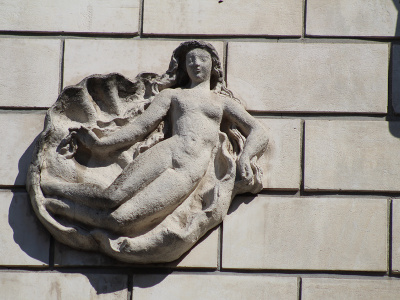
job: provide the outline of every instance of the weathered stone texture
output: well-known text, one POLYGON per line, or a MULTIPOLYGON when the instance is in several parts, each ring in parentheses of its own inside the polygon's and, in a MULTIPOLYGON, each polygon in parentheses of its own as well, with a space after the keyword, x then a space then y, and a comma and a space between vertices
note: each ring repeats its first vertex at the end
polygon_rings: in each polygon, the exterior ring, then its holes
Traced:
POLYGON ((169 0, 161 2, 156 0, 144 0, 144 11, 143 32, 146 34, 166 34, 187 35, 192 34, 197 35, 201 34, 214 35, 284 35, 297 36, 301 35, 302 27, 302 2, 294 0, 272 0, 268 1, 260 0, 245 2, 239 0, 225 1, 204 0, 200 2, 196 0, 184 1, 184 2, 169 0))
POLYGON ((392 214, 392 263, 392 268, 393 272, 400 273, 400 199, 393 199, 392 206, 393 209, 392 214))
MULTIPOLYGON (((177 267, 182 267, 205 268, 217 268, 219 251, 219 246, 218 248, 219 240, 219 229, 213 231, 203 240, 202 240, 191 249, 188 253, 177 265, 177 267)), ((175 265, 174 261, 172 264, 175 265)))
MULTIPOLYGON (((24 39, 2 38, 0 42, 0 106, 31 107, 43 107, 50 106, 57 98, 59 86, 60 60, 60 55, 61 45, 59 40, 45 39, 24 39)), ((0 14, 5 11, 1 9, 0 14)), ((0 16, 0 23, 2 19, 0 16)))
POLYGON ((399 14, 400 5, 398 1, 388 0, 337 0, 333 1, 329 0, 307 0, 307 13, 306 34, 312 35, 327 36, 395 36, 399 35, 398 12, 399 14))
MULTIPOLYGON (((83 78, 92 74, 120 73, 129 78, 134 79, 137 74, 141 72, 149 72, 161 74, 165 72, 168 68, 172 52, 182 41, 163 41, 113 40, 88 40, 68 39, 65 43, 64 82, 64 86, 76 84, 82 80, 83 78)), ((213 42, 212 44, 217 50, 222 62, 223 56, 223 42, 213 42)))
POLYGON ((0 0, 0 30, 13 31, 40 31, 73 32, 106 33, 135 33, 138 31, 139 9, 139 0, 124 0, 106 1, 84 0, 57 1, 49 0, 30 1, 28 0, 0 0))
POLYGON ((308 300, 331 299, 344 299, 361 300, 370 299, 391 300, 400 299, 400 280, 392 278, 388 280, 380 279, 382 280, 364 279, 346 279, 324 278, 303 278, 302 283, 302 299, 308 300))
POLYGON ((12 272, 8 273, 2 272, 0 275, 0 299, 21 299, 44 300, 65 299, 84 300, 91 299, 108 300, 127 299, 127 275, 111 274, 65 274, 53 272, 12 272))
MULTIPOLYGON (((148 267, 171 267, 184 268, 188 267, 193 268, 217 268, 218 246, 219 238, 218 229, 213 231, 203 240, 202 240, 191 249, 186 256, 179 260, 171 263, 151 265, 148 267)), ((127 266, 127 263, 119 262, 109 257, 99 253, 88 252, 76 250, 57 242, 55 244, 55 253, 54 255, 55 265, 62 266, 127 266)))
MULTIPOLYGON (((3 190, 0 193, 0 266, 37 266, 49 264, 49 245, 50 235, 44 228, 33 213, 28 195, 23 192, 17 192, 13 193, 9 191, 3 190)), ((1 297, 2 286, 0 289, 0 298, 5 299, 1 297)))
POLYGON ((270 43, 248 42, 230 42, 228 46, 228 84, 247 104, 247 109, 261 111, 312 112, 332 112, 385 113, 387 109, 388 61, 388 52, 389 48, 387 43, 374 44, 306 43, 270 43))
MULTIPOLYGON (((266 149, 268 140, 265 128, 239 104, 225 87, 223 66, 215 48, 211 44, 201 41, 186 41, 178 46, 173 52, 167 73, 161 76, 145 73, 139 74, 133 83, 120 74, 94 75, 85 78, 80 84, 65 88, 49 111, 45 126, 32 159, 27 181, 27 187, 37 214, 48 229, 58 241, 75 248, 102 252, 121 261, 133 263, 162 263, 175 261, 190 250, 201 237, 221 223, 235 195, 249 192, 254 194, 262 191, 262 173, 255 163, 266 149), (230 125, 236 125, 239 130, 231 129, 230 125), (161 92, 157 93, 157 85, 161 92)), ((202 261, 191 263, 189 257, 187 263, 195 265, 202 261)), ((214 259, 218 248, 214 247, 214 259)))
POLYGON ((305 122, 305 190, 340 190, 363 191, 400 191, 400 162, 397 155, 400 151, 400 122, 368 121, 339 121, 311 120, 305 122))
POLYGON ((400 60, 400 45, 393 44, 392 49, 391 55, 392 65, 392 85, 391 83, 392 89, 392 105, 394 109, 394 111, 398 114, 400 114, 400 60))
POLYGON ((226 299, 234 300, 239 299, 297 299, 297 279, 294 277, 280 277, 249 275, 216 275, 206 274, 202 275, 186 274, 171 274, 169 275, 135 275, 133 282, 134 283, 132 295, 134 299, 150 300, 167 299, 183 300, 190 299, 196 300, 205 299, 215 300, 226 299))
POLYGON ((259 163, 263 170, 263 185, 264 189, 299 189, 300 184, 301 166, 300 157, 301 159, 301 147, 302 125, 301 120, 297 119, 292 120, 286 119, 259 119, 265 127, 269 140, 267 151, 260 159, 259 163))
POLYGON ((222 268, 265 269, 341 270, 364 271, 385 271, 387 267, 387 199, 351 198, 308 198, 286 197, 268 197, 260 195, 256 197, 237 197, 231 206, 230 213, 224 220, 222 268))
POLYGON ((44 112, 18 113, 4 112, 0 114, 0 136, 3 142, 0 143, 0 162, 1 166, 0 171, 0 185, 25 185, 27 171, 32 157, 32 153, 36 136, 42 131, 43 128, 44 112))

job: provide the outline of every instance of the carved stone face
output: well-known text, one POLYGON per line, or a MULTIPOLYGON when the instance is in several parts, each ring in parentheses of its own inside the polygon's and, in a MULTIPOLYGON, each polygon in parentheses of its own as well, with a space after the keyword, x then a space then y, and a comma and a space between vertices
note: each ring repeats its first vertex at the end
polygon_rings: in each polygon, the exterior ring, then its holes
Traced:
POLYGON ((208 51, 198 48, 197 48, 188 52, 186 56, 186 67, 188 75, 192 82, 196 83, 200 83, 205 81, 209 79, 211 74, 212 64, 212 59, 210 54, 208 51))

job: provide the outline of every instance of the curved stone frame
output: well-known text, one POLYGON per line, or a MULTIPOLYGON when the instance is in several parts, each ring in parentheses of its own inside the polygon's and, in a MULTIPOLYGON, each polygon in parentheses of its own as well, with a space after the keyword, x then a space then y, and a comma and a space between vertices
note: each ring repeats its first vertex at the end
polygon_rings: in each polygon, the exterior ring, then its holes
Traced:
MULTIPOLYGON (((243 181, 237 173, 237 163, 245 147, 246 139, 235 125, 222 121, 218 142, 213 149, 205 174, 171 212, 151 226, 146 226, 138 232, 123 234, 94 226, 50 211, 46 204, 50 199, 68 207, 68 194, 64 197, 47 195, 42 188, 44 182, 49 181, 94 184, 98 181, 103 181, 104 185, 110 185, 126 166, 142 153, 169 138, 171 125, 171 120, 165 118, 155 130, 140 141, 100 160, 83 147, 71 142, 71 132, 83 124, 89 128, 102 128, 102 134, 112 133, 142 114, 152 102, 159 90, 170 88, 164 78, 172 76, 168 72, 162 76, 150 73, 139 74, 135 80, 131 81, 120 74, 94 75, 87 77, 77 85, 65 88, 54 105, 49 110, 46 116, 44 129, 37 142, 27 180, 27 186, 34 210, 43 224, 58 241, 78 249, 102 252, 119 260, 132 263, 148 263, 169 262, 177 259, 188 250, 209 230, 221 223, 227 212, 232 199, 238 193, 250 192, 257 193, 261 188, 261 171, 255 162, 265 149, 267 140, 261 141, 263 145, 251 161, 251 168, 254 174, 251 181, 243 181)), ((216 50, 208 43, 191 41, 181 44, 174 53, 171 62, 177 57, 176 52, 184 46, 202 47, 210 52, 216 50)), ((232 101, 236 101, 230 91, 225 88, 222 72, 219 76, 219 95, 232 101)), ((111 210, 103 211, 98 208, 87 218, 95 218, 97 214, 112 214, 111 210)))

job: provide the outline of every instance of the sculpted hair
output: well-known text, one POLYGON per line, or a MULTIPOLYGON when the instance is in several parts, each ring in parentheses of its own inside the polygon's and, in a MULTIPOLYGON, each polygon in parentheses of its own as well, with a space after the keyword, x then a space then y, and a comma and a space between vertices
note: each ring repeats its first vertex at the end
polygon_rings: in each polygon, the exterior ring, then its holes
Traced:
POLYGON ((212 63, 212 67, 210 79, 210 89, 217 93, 227 96, 241 103, 240 100, 233 96, 233 94, 230 90, 226 88, 223 71, 217 51, 211 44, 201 41, 188 41, 180 44, 174 51, 172 55, 168 70, 156 81, 153 89, 155 93, 157 93, 162 90, 168 88, 185 87, 190 81, 186 68, 186 56, 189 51, 198 48, 206 50, 211 55, 212 63))

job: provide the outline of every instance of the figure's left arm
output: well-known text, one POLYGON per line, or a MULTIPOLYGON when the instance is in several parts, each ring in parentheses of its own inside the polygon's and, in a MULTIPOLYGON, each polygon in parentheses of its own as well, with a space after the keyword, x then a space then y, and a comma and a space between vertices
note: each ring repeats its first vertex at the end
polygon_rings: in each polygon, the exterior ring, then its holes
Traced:
POLYGON ((246 140, 243 151, 238 162, 238 170, 244 180, 250 182, 253 176, 253 172, 250 163, 251 159, 255 156, 260 156, 266 149, 268 141, 267 135, 265 129, 257 119, 256 119, 247 112, 244 107, 232 99, 225 99, 224 106, 224 117, 236 125, 246 138, 246 140))

